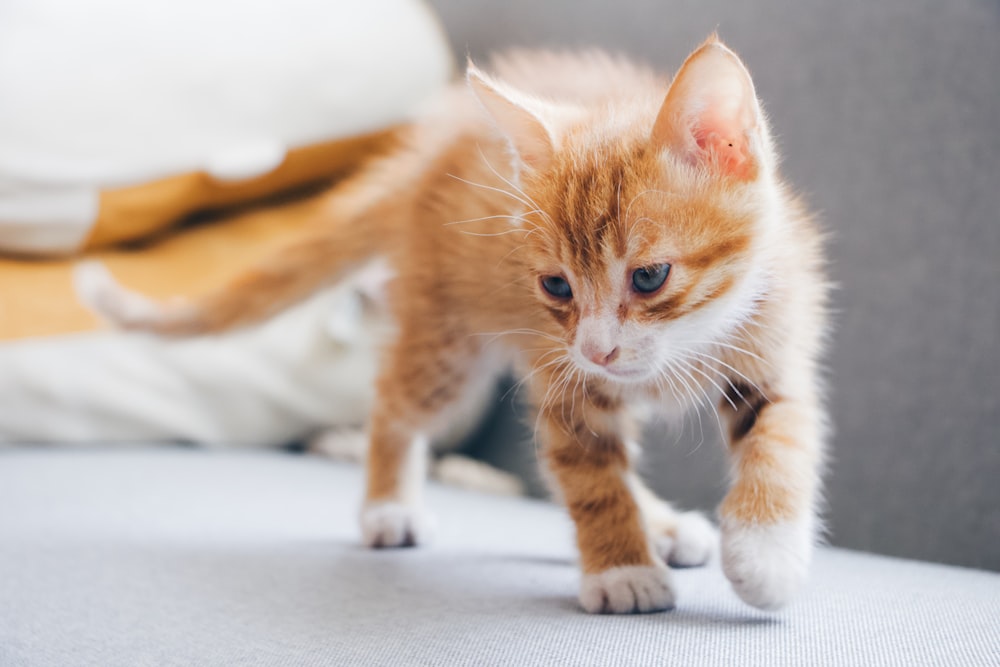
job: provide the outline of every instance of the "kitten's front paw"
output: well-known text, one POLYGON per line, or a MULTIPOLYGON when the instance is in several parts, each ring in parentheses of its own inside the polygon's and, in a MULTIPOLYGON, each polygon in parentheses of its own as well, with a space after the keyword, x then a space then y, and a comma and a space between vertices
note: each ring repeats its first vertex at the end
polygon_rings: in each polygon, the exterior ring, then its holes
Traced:
POLYGON ((380 502, 367 504, 363 509, 361 515, 362 540, 368 548, 383 548, 410 547, 428 543, 431 536, 431 521, 418 507, 398 502, 380 502))
POLYGON ((671 532, 658 535, 654 539, 656 549, 661 558, 671 566, 680 567, 694 567, 703 565, 709 561, 716 552, 718 544, 718 532, 708 519, 698 512, 690 511, 677 515, 676 524, 671 532))
POLYGON ((755 607, 766 610, 776 610, 786 605, 805 581, 813 547, 813 532, 809 521, 787 522, 771 525, 757 525, 727 520, 722 523, 722 566, 736 593, 745 602, 755 607))
POLYGON ((673 608, 675 601, 675 595, 671 584, 669 570, 662 565, 651 566, 631 566, 615 567, 596 574, 587 574, 583 575, 580 597, 580 601, 585 610, 591 613, 629 613, 663 611, 673 608))

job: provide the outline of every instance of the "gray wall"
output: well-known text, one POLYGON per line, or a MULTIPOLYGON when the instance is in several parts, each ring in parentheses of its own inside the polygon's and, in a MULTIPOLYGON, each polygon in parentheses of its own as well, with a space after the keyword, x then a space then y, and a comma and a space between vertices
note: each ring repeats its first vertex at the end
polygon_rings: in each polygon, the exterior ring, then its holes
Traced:
MULTIPOLYGON (((833 544, 886 553, 1000 570, 1000 349, 1000 3, 991 0, 798 2, 528 1, 433 0, 459 55, 479 58, 505 45, 600 46, 637 56, 667 71, 677 67, 687 52, 715 28, 748 62, 784 153, 784 171, 821 213, 831 234, 831 273, 836 282, 836 332, 829 359, 832 411, 836 428, 828 485, 829 525, 833 544)), ((663 494, 688 506, 712 508, 724 491, 724 458, 713 418, 704 418, 704 439, 694 421, 680 436, 651 433, 646 459, 650 480, 663 494)), ((533 454, 507 406, 487 430, 481 454, 511 468, 529 466, 533 454)))

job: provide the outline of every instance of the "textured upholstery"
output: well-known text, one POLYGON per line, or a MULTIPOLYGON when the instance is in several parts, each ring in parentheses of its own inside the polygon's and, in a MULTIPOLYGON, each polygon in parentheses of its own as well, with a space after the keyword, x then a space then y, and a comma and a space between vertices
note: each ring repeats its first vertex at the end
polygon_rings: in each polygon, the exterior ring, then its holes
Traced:
POLYGON ((824 665, 996 665, 1000 659, 1000 575, 834 550, 819 552, 809 588, 793 606, 778 614, 764 614, 743 605, 729 589, 717 566, 675 572, 680 594, 678 609, 667 613, 626 617, 586 616, 575 603, 577 580, 570 522, 561 510, 537 501, 498 498, 433 487, 428 499, 440 522, 436 544, 416 550, 370 552, 359 547, 355 518, 362 480, 360 470, 305 456, 164 449, 89 452, 37 449, 0 450, 0 665, 7 667, 282 665, 824 665))

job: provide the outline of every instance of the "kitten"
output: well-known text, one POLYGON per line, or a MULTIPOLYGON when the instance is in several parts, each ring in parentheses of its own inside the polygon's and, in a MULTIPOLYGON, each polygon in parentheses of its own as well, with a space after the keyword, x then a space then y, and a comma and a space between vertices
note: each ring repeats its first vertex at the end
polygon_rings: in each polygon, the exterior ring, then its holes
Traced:
POLYGON ((112 290, 99 299, 105 315, 124 327, 180 335, 214 332, 263 318, 377 256, 387 257, 397 274, 389 289, 397 331, 382 360, 372 423, 362 533, 371 547, 405 547, 425 540, 426 526, 421 498, 427 442, 457 416, 464 396, 477 393, 511 363, 519 370, 537 411, 536 434, 555 485, 575 524, 582 571, 581 603, 588 612, 647 612, 672 607, 675 593, 664 560, 694 565, 709 557, 711 528, 699 515, 678 513, 644 487, 632 469, 637 407, 650 404, 674 413, 711 400, 728 423, 733 483, 720 509, 722 566, 738 595, 751 605, 772 610, 786 603, 805 578, 816 531, 815 508, 823 456, 824 418, 818 375, 827 294, 818 229, 777 174, 777 160, 750 76, 738 57, 713 36, 689 56, 670 85, 638 66, 597 54, 567 55, 518 53, 497 61, 495 77, 469 66, 468 83, 445 94, 438 108, 408 129, 399 147, 329 194, 328 228, 314 239, 288 248, 261 269, 194 303, 157 304, 118 299, 112 290))

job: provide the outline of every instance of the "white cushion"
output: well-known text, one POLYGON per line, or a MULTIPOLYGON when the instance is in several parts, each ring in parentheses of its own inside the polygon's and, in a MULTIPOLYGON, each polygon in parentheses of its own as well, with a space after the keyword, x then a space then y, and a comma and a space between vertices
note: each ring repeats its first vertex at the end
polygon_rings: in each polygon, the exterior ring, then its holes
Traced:
POLYGON ((9 0, 0 3, 0 249, 28 252, 68 252, 82 245, 97 215, 100 191, 198 170, 221 181, 248 179, 274 170, 290 149, 370 132, 401 121, 451 76, 451 53, 433 13, 419 0, 383 0, 364 2, 321 0, 9 0))

